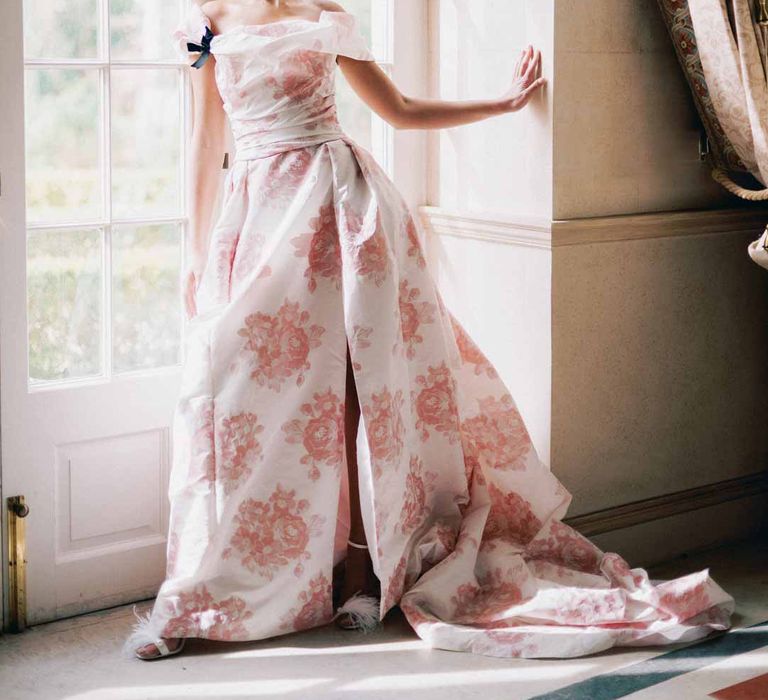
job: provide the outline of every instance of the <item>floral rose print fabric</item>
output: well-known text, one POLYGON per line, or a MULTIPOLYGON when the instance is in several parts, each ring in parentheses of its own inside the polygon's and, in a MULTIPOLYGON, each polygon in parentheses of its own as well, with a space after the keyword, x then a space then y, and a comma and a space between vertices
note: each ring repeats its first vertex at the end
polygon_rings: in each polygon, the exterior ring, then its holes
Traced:
MULTIPOLYGON (((235 29, 211 40, 217 80, 236 139, 237 153, 225 181, 221 211, 211 231, 210 257, 198 290, 198 316, 189 324, 181 393, 174 418, 167 575, 151 613, 166 635, 255 640, 326 624, 332 617, 333 566, 344 557, 348 526, 344 424, 346 356, 349 347, 362 414, 358 448, 368 541, 382 589, 381 614, 398 604, 419 636, 435 647, 506 657, 569 657, 593 653, 614 646, 688 641, 728 627, 734 601, 704 571, 659 585, 614 553, 605 553, 562 522, 571 497, 538 457, 513 398, 486 356, 445 306, 429 270, 416 223, 396 189, 370 155, 343 135, 336 120, 333 84, 336 54, 372 60, 349 14, 324 11, 318 22, 294 21, 235 29)), ((209 23, 196 4, 173 36, 185 56, 184 41, 197 41, 209 23)))

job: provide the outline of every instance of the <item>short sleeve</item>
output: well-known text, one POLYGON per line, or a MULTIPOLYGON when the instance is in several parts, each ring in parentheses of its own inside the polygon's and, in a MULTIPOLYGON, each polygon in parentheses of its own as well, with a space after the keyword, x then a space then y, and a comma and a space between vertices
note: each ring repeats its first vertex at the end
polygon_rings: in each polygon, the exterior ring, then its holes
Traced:
POLYGON ((204 48, 206 34, 211 32, 211 21, 203 12, 199 4, 193 2, 180 22, 171 34, 171 40, 178 55, 184 59, 190 58, 192 54, 203 52, 199 49, 196 51, 188 49, 187 44, 191 43, 204 48))
POLYGON ((327 20, 334 29, 331 44, 328 48, 338 55, 343 55, 360 61, 375 61, 375 58, 359 28, 359 24, 355 16, 343 11, 324 11, 322 19, 327 20))

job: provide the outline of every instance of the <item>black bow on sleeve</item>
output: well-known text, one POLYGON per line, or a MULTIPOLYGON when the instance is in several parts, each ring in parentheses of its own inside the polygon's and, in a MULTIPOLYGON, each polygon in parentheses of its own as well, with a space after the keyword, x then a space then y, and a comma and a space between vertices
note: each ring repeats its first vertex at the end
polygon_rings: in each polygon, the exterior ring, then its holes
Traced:
POLYGON ((210 54, 210 43, 214 35, 210 28, 211 27, 206 27, 205 32, 201 39, 201 44, 196 44, 191 42, 187 42, 187 50, 191 52, 202 52, 199 58, 191 65, 195 68, 201 68, 207 60, 210 54))

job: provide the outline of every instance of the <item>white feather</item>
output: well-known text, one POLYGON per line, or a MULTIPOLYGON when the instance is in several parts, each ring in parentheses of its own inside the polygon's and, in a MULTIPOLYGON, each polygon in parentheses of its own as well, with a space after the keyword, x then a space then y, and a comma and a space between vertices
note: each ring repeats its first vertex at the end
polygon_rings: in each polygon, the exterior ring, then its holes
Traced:
POLYGON ((379 610, 380 603, 378 599, 372 596, 364 595, 357 593, 347 600, 341 607, 337 609, 334 619, 343 614, 348 614, 355 628, 360 630, 365 633, 373 631, 380 625, 379 610))
POLYGON ((121 652, 122 658, 134 658, 136 650, 148 644, 155 644, 161 635, 162 626, 157 624, 151 617, 151 612, 147 612, 143 618, 137 611, 135 604, 132 611, 137 620, 133 625, 131 633, 124 643, 121 652))

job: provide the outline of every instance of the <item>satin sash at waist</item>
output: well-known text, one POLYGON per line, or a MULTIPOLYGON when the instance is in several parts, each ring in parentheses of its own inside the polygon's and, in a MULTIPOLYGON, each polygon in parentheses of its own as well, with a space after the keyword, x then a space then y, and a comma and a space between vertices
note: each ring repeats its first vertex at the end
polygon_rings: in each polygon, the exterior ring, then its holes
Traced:
POLYGON ((332 128, 324 131, 317 132, 307 135, 305 129, 301 132, 290 130, 278 130, 260 135, 258 139, 238 139, 235 143, 236 152, 234 162, 260 159, 307 147, 317 146, 327 142, 346 138, 345 134, 338 128, 332 128))

